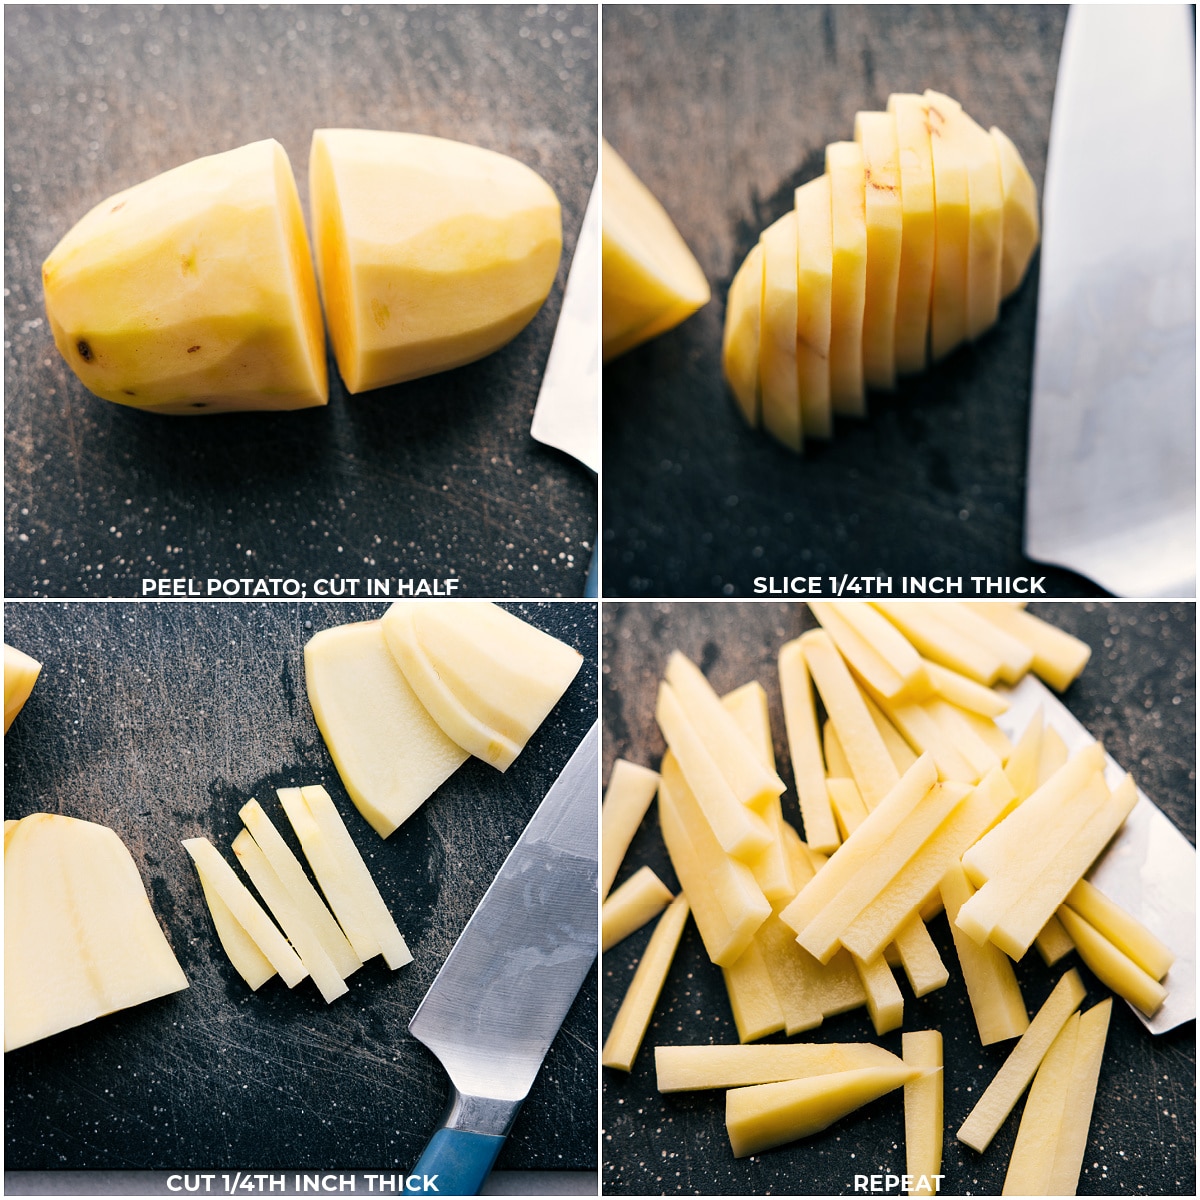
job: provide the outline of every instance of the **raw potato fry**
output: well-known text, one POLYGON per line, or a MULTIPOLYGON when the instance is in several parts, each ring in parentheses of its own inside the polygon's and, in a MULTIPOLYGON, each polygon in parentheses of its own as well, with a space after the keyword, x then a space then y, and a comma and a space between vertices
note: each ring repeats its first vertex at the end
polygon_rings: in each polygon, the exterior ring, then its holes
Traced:
POLYGON ((681 894, 675 898, 656 926, 615 1019, 602 1051, 602 1065, 626 1071, 631 1070, 651 1019, 684 928, 689 910, 687 899, 681 894))
POLYGON ((718 1045, 658 1046, 655 1052, 658 1091, 666 1093, 684 1091, 742 1087, 875 1067, 894 1068, 904 1065, 894 1054, 872 1043, 790 1043, 770 1046, 728 1046, 718 1045))
POLYGON ((894 943, 904 970, 914 994, 918 998, 943 987, 949 982, 949 974, 920 916, 915 915, 898 930, 894 943))
POLYGON ((1090 658, 1091 649, 1085 642, 1023 610, 1006 605, 975 602, 968 604, 971 610, 1026 645, 1032 653, 1032 670, 1045 682, 1059 692, 1065 691, 1080 674, 1090 658))
POLYGON ((1023 1112, 1002 1190, 1002 1195, 1030 1196, 1051 1195, 1050 1182, 1056 1148, 1065 1111, 1070 1101, 1069 1089, 1073 1072, 1080 1016, 1077 1011, 1067 1021, 1050 1047, 1037 1071, 1023 1112))
POLYGON ((774 773, 776 769, 773 738, 771 730, 767 694, 759 682, 752 681, 732 691, 721 698, 722 705, 733 718, 756 751, 761 762, 774 773))
MULTIPOLYGON (((827 771, 827 780, 841 779, 853 783, 853 774, 832 722, 827 717, 823 730, 823 741, 827 771)), ((857 795, 857 785, 854 791, 857 795)))
POLYGON ((1112 999, 1108 998, 1082 1014, 1079 1024, 1071 1079, 1069 1085, 1069 1102, 1065 1108, 1047 1194, 1058 1196, 1074 1196, 1077 1191, 1079 1175, 1085 1151, 1100 1068, 1111 1015, 1112 999))
POLYGON ((903 998, 892 972, 882 954, 867 962, 852 956, 856 968, 863 983, 868 1011, 876 1034, 880 1036, 900 1027, 903 1022, 903 998))
POLYGON ((952 705, 953 710, 958 716, 991 751, 1002 764, 1006 764, 1013 751, 1013 746, 1009 739, 991 717, 986 717, 957 705, 952 705))
POLYGON ((914 1185, 909 1195, 936 1194, 937 1182, 933 1177, 941 1173, 943 1145, 943 1127, 944 1087, 942 1034, 935 1030, 905 1032, 902 1036, 903 1064, 926 1072, 904 1085, 904 1100, 906 1173, 913 1178, 914 1185))
POLYGON ((755 942, 763 956, 764 965, 778 999, 783 1019, 783 1028, 789 1037, 819 1027, 827 1014, 821 981, 827 970, 795 942, 793 932, 773 913, 756 932, 755 942))
POLYGON ((980 684, 964 675, 931 661, 925 664, 934 693, 959 707, 986 717, 996 717, 1009 709, 1009 701, 993 689, 980 684))
POLYGON ((1035 938, 1035 945, 1044 963, 1048 966, 1053 966, 1074 949, 1074 945, 1057 916, 1052 916, 1035 938))
POLYGON ((862 698, 898 771, 902 775, 916 760, 918 756, 896 727, 866 692, 862 692, 862 698))
POLYGON ((868 815, 867 809, 852 779, 844 778, 831 778, 828 782, 829 795, 844 841, 849 837, 868 815))
POLYGON ((906 682, 884 657, 875 650, 844 617, 842 610, 830 602, 810 601, 809 607, 831 639, 849 667, 876 691, 892 700, 905 690, 906 682))
POLYGON ((972 895, 972 886, 958 863, 948 867, 940 888, 947 916, 982 1046, 1024 1035, 1030 1024, 1011 960, 989 942, 980 945, 956 927, 956 919, 960 908, 972 895))
POLYGON ((801 814, 808 845, 821 852, 832 852, 840 843, 828 796, 812 684, 800 641, 796 639, 784 645, 779 654, 778 668, 786 731, 801 814))
POLYGON ((1175 960, 1175 954, 1147 929, 1086 879, 1081 879, 1066 897, 1066 904, 1153 978, 1159 982, 1165 977, 1175 960))
POLYGON ((922 704, 925 710, 937 724, 944 738, 956 747, 958 751, 967 761, 974 775, 970 782, 976 782, 993 769, 1002 766, 1002 760, 985 741, 980 738, 967 720, 968 714, 939 697, 935 697, 922 704))
POLYGON ((602 950, 606 951, 640 928, 660 913, 673 899, 672 894, 649 866, 643 866, 606 899, 602 907, 602 950))
POLYGON ((619 758, 614 764, 602 805, 602 884, 601 899, 606 898, 630 844, 656 794, 659 780, 658 773, 619 758))
POLYGON ((966 639, 981 646, 996 656, 1001 663, 1000 680, 1014 686, 1032 667, 1033 653, 1026 645, 997 626, 987 621, 961 603, 943 600, 937 604, 937 615, 942 622, 966 639))
POLYGON ((1038 770, 1038 788, 1045 783, 1069 760, 1070 754, 1059 732, 1051 726, 1046 726, 1042 736, 1042 744, 1038 770))
POLYGON ((1083 961, 1098 979, 1149 1017, 1155 1014, 1166 998, 1167 990, 1067 905, 1059 909, 1059 917, 1083 961))
POLYGON ((879 706, 886 717, 902 735, 906 742, 920 753, 931 753, 936 763, 939 777, 945 780, 974 784, 978 778, 974 769, 957 749, 944 735, 941 729, 922 704, 911 702, 890 703, 879 698, 879 706))
POLYGON ((728 998, 740 1042, 745 1043, 754 1041, 785 1029, 786 1018, 756 935, 754 939, 734 964, 721 968, 728 998))
POLYGON ((235 917, 217 891, 206 880, 204 874, 198 872, 205 899, 214 923, 221 944, 235 969, 254 992, 265 982, 276 975, 276 970, 235 917))
POLYGON ((1004 665, 1001 657, 986 647, 964 636, 941 620, 938 614, 941 604, 911 602, 882 601, 873 602, 878 611, 891 621, 924 657, 989 687, 999 680, 1004 665))
POLYGON ((735 1157, 743 1158, 819 1132, 850 1112, 907 1083, 921 1073, 917 1068, 901 1067, 872 1067, 834 1074, 731 1089, 726 1097, 726 1126, 735 1157))
POLYGON ((836 611, 891 668, 904 682, 905 691, 908 697, 915 700, 922 700, 930 693, 931 685, 927 670, 927 665, 918 652, 903 634, 883 615, 865 601, 845 601, 834 604, 836 611))
POLYGON ((1037 789, 1043 736, 1044 718, 1040 705, 1023 732, 1005 765, 1005 772, 1016 794, 1018 803, 1025 800, 1037 789))
POLYGON ((1069 1017, 1077 1010, 1085 994, 1078 972, 1072 969, 1061 978, 957 1133, 958 1139, 982 1154, 1028 1085, 1050 1046, 1069 1017))

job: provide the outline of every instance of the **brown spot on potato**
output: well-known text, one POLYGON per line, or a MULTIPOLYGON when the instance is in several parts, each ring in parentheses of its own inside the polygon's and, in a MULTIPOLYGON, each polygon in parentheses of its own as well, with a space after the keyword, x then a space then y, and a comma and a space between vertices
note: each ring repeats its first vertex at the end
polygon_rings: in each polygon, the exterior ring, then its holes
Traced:
POLYGON ((190 406, 194 408, 201 409, 207 407, 206 402, 195 402, 190 406))
POLYGON ((114 206, 110 209, 110 213, 114 213, 118 211, 125 206, 125 202, 120 202, 114 206))
POLYGON ((372 301, 371 307, 373 316, 376 323, 381 330, 385 329, 390 319, 390 311, 387 305, 377 299, 372 301))
POLYGON ((188 348, 187 353, 191 354, 200 350, 201 348, 199 344, 192 346, 188 348))
POLYGON ((130 396, 136 396, 136 392, 132 390, 128 389, 123 389, 124 394, 130 396))
POLYGON ((86 362, 91 362, 94 356, 93 352, 88 342, 83 339, 79 339, 76 344, 76 348, 81 358, 86 362))

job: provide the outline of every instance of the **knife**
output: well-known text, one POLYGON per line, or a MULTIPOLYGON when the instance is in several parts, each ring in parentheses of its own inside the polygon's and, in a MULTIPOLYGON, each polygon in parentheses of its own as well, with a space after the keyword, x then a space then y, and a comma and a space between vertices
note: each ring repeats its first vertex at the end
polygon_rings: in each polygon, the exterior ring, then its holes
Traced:
MULTIPOLYGON (((531 431, 533 438, 573 456, 595 475, 599 472, 599 345, 600 335, 599 304, 599 180, 591 192, 568 277, 561 312, 534 413, 531 431)), ((597 561, 594 549, 584 596, 597 596, 597 561)))
MULTIPOLYGON (((1152 1018, 1130 1005, 1131 1011, 1154 1034, 1163 1033, 1195 1018, 1196 948, 1195 904, 1196 892, 1196 855, 1191 843, 1139 788, 1137 803, 1123 826, 1086 876, 1102 892, 1136 918, 1176 953, 1175 961, 1163 982, 1169 995, 1152 1018)), ((1072 754, 1096 740, 1047 687, 1030 674, 1008 694, 1010 708, 995 719, 998 726, 1015 741, 1040 706, 1047 726, 1055 728, 1072 754)), ((1125 773, 1109 755, 1105 775, 1110 787, 1116 784, 1125 773)))
POLYGON ((437 1175, 435 1190, 444 1195, 475 1195, 490 1171, 554 1037, 598 952, 598 723, 592 727, 547 794, 470 919, 411 1020, 409 1030, 443 1063, 452 1083, 448 1110, 410 1175, 418 1179, 437 1175))
POLYGON ((1074 4, 1068 13, 1054 101, 1046 176, 1026 507, 1026 554, 1076 570, 1120 596, 1195 596, 1196 469, 1194 24, 1187 6, 1074 4))

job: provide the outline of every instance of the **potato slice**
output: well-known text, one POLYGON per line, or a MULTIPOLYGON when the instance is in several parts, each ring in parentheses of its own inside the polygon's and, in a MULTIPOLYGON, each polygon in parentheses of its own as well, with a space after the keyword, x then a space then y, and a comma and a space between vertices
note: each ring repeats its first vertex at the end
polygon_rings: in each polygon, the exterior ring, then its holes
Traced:
POLYGON ((1074 943, 1082 960, 1099 980, 1149 1017, 1159 1010, 1167 995, 1166 989, 1072 909, 1064 905, 1057 913, 1066 931, 1074 943))
POLYGON ((4 835, 4 1048, 6 1052, 114 1012, 187 988, 188 983, 157 921, 134 859, 116 832, 99 824, 48 813, 36 813, 22 819, 4 835))
POLYGON ((602 951, 607 951, 658 915, 673 899, 672 894, 649 866, 643 866, 606 899, 602 907, 602 951))
POLYGON ((1085 642, 1023 610, 1006 605, 977 602, 968 602, 968 607, 974 612, 1025 644, 1033 654, 1032 669, 1044 682, 1062 693, 1079 675, 1091 656, 1091 648, 1085 642))
POLYGON ((803 449, 797 354, 797 267, 798 251, 796 215, 794 210, 787 213, 761 233, 760 243, 763 247, 764 269, 759 358, 762 427, 784 445, 797 452, 803 449))
POLYGON ((914 995, 918 998, 946 986, 949 981, 949 974, 925 925, 919 914, 915 914, 899 928, 893 942, 914 995))
POLYGON ((866 279, 863 324, 863 374, 867 386, 888 389, 895 388, 895 333, 903 226, 900 164, 895 119, 889 112, 860 112, 855 117, 854 140, 862 149, 864 162, 865 210, 867 237, 866 279))
POLYGON ((772 984, 783 1020, 783 1028, 789 1037, 821 1026, 830 1006, 828 990, 823 983, 827 970, 795 942, 794 933, 773 913, 755 933, 755 944, 761 953, 765 969, 772 984))
POLYGON ((1043 733, 1039 759, 1037 784, 1039 788, 1044 785, 1067 763, 1069 756, 1068 748, 1057 730, 1051 726, 1047 726, 1043 733))
MULTIPOLYGON (((721 968, 728 999, 740 1042, 748 1043, 786 1029, 786 1016, 756 935, 737 961, 721 968)), ((817 1024, 822 1019, 818 1013, 817 1024)))
POLYGON ((1162 981, 1175 961, 1175 953, 1157 938, 1145 927, 1086 879, 1081 879, 1067 895, 1066 904, 1156 980, 1162 981))
POLYGON ((925 662, 911 643, 891 622, 868 602, 845 601, 832 604, 834 609, 891 668, 903 682, 903 689, 912 700, 922 700, 932 691, 925 662))
POLYGON ((898 771, 902 775, 916 760, 918 756, 896 727, 865 690, 862 695, 863 701, 898 771))
POLYGON ((1049 1048, 1067 1020, 1078 1008, 1086 993, 1077 971, 1071 969, 1059 981, 1015 1047, 957 1132, 958 1139, 981 1153, 985 1150, 1030 1082, 1049 1048))
MULTIPOLYGON (((740 410, 749 427, 758 428, 761 410, 759 372, 759 351, 762 321, 762 297, 764 262, 764 250, 760 240, 752 249, 736 272, 729 291, 723 336, 722 359, 724 375, 735 397, 740 410)), ((605 349, 605 362, 614 356, 605 349)))
POLYGON ((941 1033, 935 1030, 904 1032, 902 1036, 903 1063, 907 1066, 921 1069, 924 1073, 904 1085, 904 1101, 906 1174, 912 1177, 914 1186, 909 1190, 909 1195, 936 1194, 938 1181, 934 1177, 941 1173, 943 1146, 943 1111, 944 1099, 943 1046, 941 1033))
POLYGON ((826 173, 830 178, 832 213, 833 262, 831 304, 831 339, 829 355, 831 404, 835 415, 864 416, 866 411, 863 372, 863 324, 867 263, 867 235, 865 205, 865 167, 861 148, 855 142, 837 142, 826 146, 826 173))
POLYGON ((970 209, 968 169, 961 147, 953 136, 948 119, 957 105, 933 100, 937 94, 927 91, 924 96, 931 147, 935 201, 935 254, 932 285, 930 320, 931 359, 936 362, 945 357, 967 337, 967 284, 970 230, 970 209))
POLYGON ((630 844, 656 794, 659 781, 658 773, 619 758, 614 764, 604 796, 601 817, 602 839, 602 880, 601 901, 607 896, 630 844))
POLYGON ((830 778, 827 785, 831 802, 844 843, 866 818, 868 811, 853 780, 849 778, 830 778))
POLYGON ((1037 788, 1044 724, 1043 712, 1040 705, 1024 729, 1005 766, 1005 772, 1016 794, 1018 802, 1026 800, 1037 788))
MULTIPOLYGON (((822 737, 827 768, 827 789, 829 781, 840 780, 853 784, 853 774, 832 722, 827 718, 824 725, 822 737)), ((861 797, 858 793, 857 786, 854 784, 854 791, 861 804, 861 797)), ((845 840, 844 835, 841 840, 845 840)))
POLYGON ((329 332, 344 383, 355 394, 460 366, 486 356, 516 336, 540 309, 554 282, 562 247, 560 206, 551 187, 530 168, 512 158, 479 147, 421 134, 350 129, 315 130, 309 160, 314 246, 329 332))
POLYGON ((965 636, 941 618, 942 601, 937 604, 912 602, 876 601, 874 605, 912 644, 923 656, 989 687, 998 682, 1005 664, 1003 657, 974 639, 965 636))
POLYGON ((803 430, 806 437, 829 438, 833 432, 829 357, 832 323, 833 256, 832 205, 830 177, 823 174, 795 190, 795 210, 798 232, 797 315, 797 369, 803 430))
POLYGON ((1034 655, 1029 647, 993 623, 986 620, 964 604, 952 601, 940 601, 935 608, 937 618, 964 638, 987 649, 1001 662, 999 681, 1012 685, 1018 684, 1032 666, 1034 655))
POLYGON ((930 754, 935 762, 939 778, 948 781, 975 783, 979 778, 979 774, 945 733, 923 704, 911 701, 889 702, 878 696, 875 700, 885 716, 902 735, 907 744, 923 754, 930 754))
POLYGON ((1009 138, 998 128, 992 127, 989 132, 996 145, 1004 200, 1003 219, 1003 250, 1001 264, 1001 298, 1008 298, 1020 285, 1039 240, 1039 223, 1036 187, 1020 154, 1009 138))
POLYGON ((809 608, 832 640, 849 667, 875 691, 889 699, 894 699, 906 689, 907 682, 892 666, 857 630, 845 617, 841 608, 832 602, 809 601, 809 608))
POLYGON ((314 716, 350 798, 379 835, 387 838, 465 761, 469 754, 446 736, 418 699, 387 646, 383 625, 379 620, 329 628, 316 634, 305 646, 306 683, 314 716))
POLYGON ((877 1035, 881 1036, 900 1027, 903 1022, 904 1000, 890 966, 882 954, 868 961, 861 960, 852 954, 852 959, 862 981, 866 996, 866 1003, 871 1021, 877 1035))
POLYGON ((626 1071, 631 1071, 663 987, 687 919, 689 908, 686 896, 682 894, 675 898, 656 926, 604 1044, 601 1059, 602 1065, 626 1071))
POLYGON ((961 708, 988 718, 997 717, 1009 709, 1009 701, 1003 695, 939 664, 930 662, 926 667, 933 690, 943 699, 961 708))
POLYGON ((29 697, 40 673, 42 664, 20 651, 5 644, 4 649, 4 732, 6 733, 17 715, 29 697))
POLYGON ((752 681, 722 696, 721 702, 726 711, 733 717, 743 734, 754 748, 761 763, 772 772, 776 772, 776 765, 767 694, 759 682, 752 681))
POLYGON ((721 1045, 657 1046, 655 1052, 657 1086, 660 1093, 741 1087, 871 1068, 893 1068, 903 1065, 896 1055, 873 1043, 791 1043, 771 1046, 725 1046, 721 1045))
POLYGON ((277 974, 276 970, 233 914, 219 894, 202 873, 198 873, 202 890, 219 939, 232 965, 254 992, 266 982, 277 974))
POLYGON ((1068 1094, 1070 1098, 1065 1108, 1058 1139, 1047 1194, 1058 1196, 1073 1196, 1077 1193, 1078 1180, 1086 1147, 1100 1068, 1111 1015, 1112 1001, 1109 997, 1081 1015, 1068 1094))
POLYGON ((799 638, 782 646, 777 661, 786 732, 801 815, 808 844, 819 851, 831 851, 841 844, 829 799, 811 678, 799 638))

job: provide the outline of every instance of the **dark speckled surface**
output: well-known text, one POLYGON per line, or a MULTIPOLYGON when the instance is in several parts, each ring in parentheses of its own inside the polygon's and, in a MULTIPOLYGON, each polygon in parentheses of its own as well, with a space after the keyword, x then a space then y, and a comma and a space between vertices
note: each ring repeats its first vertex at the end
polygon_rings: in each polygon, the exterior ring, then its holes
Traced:
POLYGON ((580 464, 531 440, 529 424, 560 308, 563 284, 597 165, 597 11, 595 6, 88 6, 14 5, 5 10, 5 591, 14 596, 137 596, 140 578, 160 576, 458 576, 473 595, 580 595, 596 534, 596 482, 580 464), (513 343, 477 364, 409 384, 349 398, 332 368, 329 407, 292 413, 173 419, 111 405, 87 392, 56 353, 43 312, 39 264, 75 221, 107 196, 183 162, 263 138, 276 137, 288 152, 306 205, 308 148, 313 128, 338 126, 411 130, 470 142, 514 156, 545 176, 564 206, 564 255, 551 299, 513 343))
MULTIPOLYGON (((694 924, 689 923, 634 1072, 603 1071, 603 1188, 606 1194, 831 1195, 853 1193, 855 1174, 904 1172, 904 1127, 899 1096, 884 1097, 812 1138, 749 1159, 734 1160, 725 1134, 723 1092, 659 1095, 654 1088, 653 1045, 738 1041, 719 971, 706 959, 694 924)), ((1195 606, 1086 603, 1031 605, 1033 611, 1085 639, 1094 649, 1089 667, 1062 699, 1195 844, 1195 606)), ((616 756, 656 767, 664 748, 653 717, 654 692, 670 651, 678 647, 699 663, 722 693, 757 677, 768 691, 781 774, 789 785, 784 814, 798 825, 774 662, 782 644, 814 623, 800 604, 605 604, 603 639, 604 667, 605 779, 616 756)), ((1195 1194, 1195 1023, 1153 1038, 1120 1000, 1114 1008, 1079 1195, 1195 1194)), ((1009 1051, 1008 1043, 981 1049, 944 915, 929 927, 952 978, 948 986, 916 1001, 902 980, 906 1009, 904 1029, 938 1028, 945 1041, 945 1195, 999 1195, 1018 1122, 1011 1118, 982 1157, 956 1141, 953 1133, 1009 1051)), ((650 935, 647 927, 603 955, 603 1020, 606 1033, 650 935)), ((652 809, 624 862, 618 882, 647 863, 672 887, 676 886, 652 809)), ((1016 968, 1031 1013, 1073 959, 1051 972, 1034 952, 1016 968)), ((864 1009, 827 1020, 810 1038, 822 1041, 877 1040, 864 1009)), ((1084 968, 1089 1006, 1108 993, 1084 968)), ((899 1054, 900 1031, 881 1040, 899 1054)))
MULTIPOLYGON (((5 1057, 5 1165, 7 1169, 410 1170, 442 1112, 449 1085, 437 1061, 407 1033, 408 1020, 521 830, 596 717, 596 609, 592 604, 518 605, 515 611, 580 650, 586 659, 574 683, 510 769, 503 774, 472 758, 386 842, 367 826, 343 792, 305 696, 302 646, 319 628, 380 615, 382 605, 8 604, 5 639, 44 662, 42 678, 5 739, 5 818, 46 810, 98 821, 115 828, 133 853, 159 919, 191 985, 188 989, 14 1051, 5 1057), (299 850, 273 789, 321 781, 329 788, 415 956, 412 965, 392 973, 376 958, 350 978, 350 992, 327 1007, 309 980, 288 991, 276 978, 252 994, 221 952, 182 838, 207 835, 224 854, 240 826, 237 809, 255 795, 294 850, 299 850)), ((497 1165, 506 1169, 595 1169, 597 985, 590 972, 542 1068, 497 1165)))

